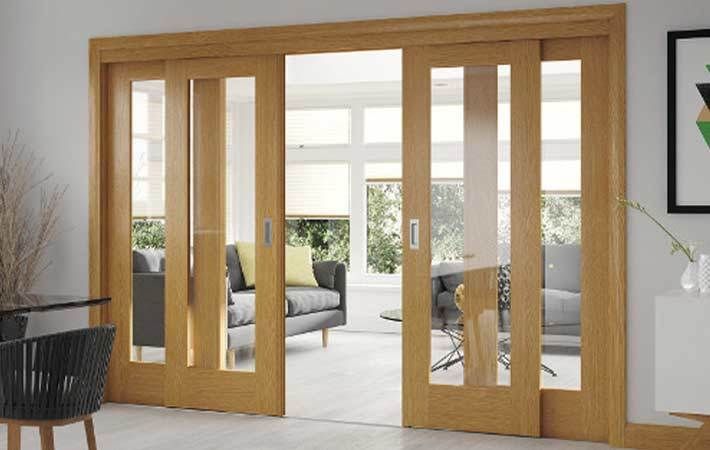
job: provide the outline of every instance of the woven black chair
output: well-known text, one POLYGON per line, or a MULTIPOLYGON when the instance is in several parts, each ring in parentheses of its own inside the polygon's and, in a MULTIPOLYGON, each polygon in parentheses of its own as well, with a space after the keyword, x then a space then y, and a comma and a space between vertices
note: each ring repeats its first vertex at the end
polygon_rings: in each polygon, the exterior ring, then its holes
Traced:
POLYGON ((53 427, 83 421, 89 449, 96 449, 92 414, 99 410, 102 402, 108 365, 115 335, 115 327, 111 325, 96 327, 0 343, 0 423, 8 424, 8 450, 20 450, 20 430, 22 426, 37 426, 40 430, 40 436, 43 450, 54 450, 53 427))

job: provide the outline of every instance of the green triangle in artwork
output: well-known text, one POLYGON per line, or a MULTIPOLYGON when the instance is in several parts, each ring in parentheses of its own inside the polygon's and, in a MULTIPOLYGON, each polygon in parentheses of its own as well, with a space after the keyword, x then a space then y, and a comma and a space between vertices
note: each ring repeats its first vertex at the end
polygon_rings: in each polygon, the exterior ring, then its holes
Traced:
POLYGON ((707 69, 710 73, 710 64, 709 64, 707 65, 706 66, 707 69))
POLYGON ((696 121, 697 125, 708 146, 709 148, 710 146, 710 122, 700 121, 696 121))

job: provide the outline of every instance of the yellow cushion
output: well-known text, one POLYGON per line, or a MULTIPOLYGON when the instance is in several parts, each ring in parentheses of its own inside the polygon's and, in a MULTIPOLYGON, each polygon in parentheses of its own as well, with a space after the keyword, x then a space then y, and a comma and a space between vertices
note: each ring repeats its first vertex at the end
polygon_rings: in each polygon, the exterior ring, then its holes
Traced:
POLYGON ((299 247, 286 246, 285 257, 286 279, 285 281, 287 286, 304 286, 317 287, 318 285, 314 275, 311 253, 311 248, 307 246, 299 247))
POLYGON ((236 244, 238 256, 246 287, 253 287, 255 284, 255 276, 256 272, 255 261, 255 244, 252 242, 242 242, 238 241, 236 244))
MULTIPOLYGON (((318 287, 313 271, 311 253, 311 248, 307 246, 299 247, 286 246, 285 253, 285 264, 286 268, 285 281, 287 286, 301 286, 318 287)), ((251 287, 255 286, 255 276, 256 272, 255 261, 255 244, 252 242, 245 242, 237 241, 236 245, 240 263, 246 286, 251 287)))

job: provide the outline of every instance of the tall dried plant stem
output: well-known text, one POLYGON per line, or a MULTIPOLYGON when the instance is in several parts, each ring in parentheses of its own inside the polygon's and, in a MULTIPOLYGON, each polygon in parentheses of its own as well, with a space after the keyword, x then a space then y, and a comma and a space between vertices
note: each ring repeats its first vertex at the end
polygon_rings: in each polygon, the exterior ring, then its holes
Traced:
POLYGON ((35 155, 19 142, 19 131, 9 132, 6 139, 0 145, 0 303, 11 298, 13 294, 30 291, 42 272, 50 265, 50 261, 44 261, 44 252, 56 236, 58 231, 59 206, 67 188, 50 184, 52 175, 41 175, 42 163, 35 155), (39 206, 35 209, 29 204, 39 196, 39 206))

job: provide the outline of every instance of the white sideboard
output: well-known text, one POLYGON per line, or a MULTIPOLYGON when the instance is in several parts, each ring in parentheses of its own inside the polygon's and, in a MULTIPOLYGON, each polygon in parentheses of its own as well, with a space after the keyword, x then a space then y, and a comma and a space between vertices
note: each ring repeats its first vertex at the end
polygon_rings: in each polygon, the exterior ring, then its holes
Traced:
POLYGON ((693 414, 710 415, 710 296, 702 296, 698 294, 688 294, 679 290, 656 296, 655 304, 655 409, 659 411, 693 414))

